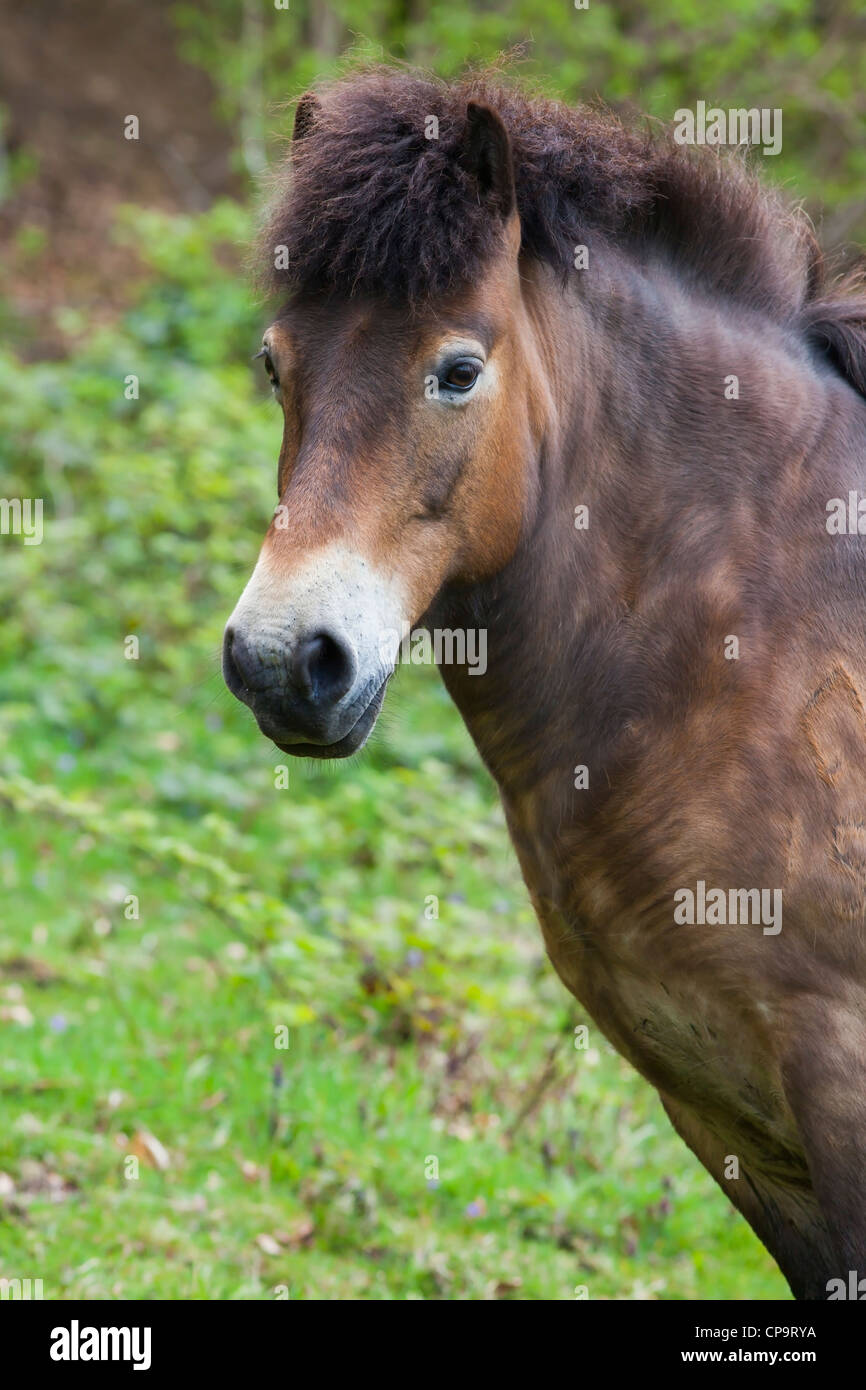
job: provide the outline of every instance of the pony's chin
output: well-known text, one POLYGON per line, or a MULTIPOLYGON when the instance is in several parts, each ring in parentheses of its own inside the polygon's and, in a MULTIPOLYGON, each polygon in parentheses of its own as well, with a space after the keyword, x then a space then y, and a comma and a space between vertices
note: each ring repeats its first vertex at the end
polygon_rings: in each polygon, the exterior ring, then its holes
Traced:
POLYGON ((280 750, 290 756, 323 760, 349 757, 363 747, 375 725, 383 703, 388 682, 386 678, 356 723, 343 738, 331 744, 293 743, 283 743, 276 739, 272 740, 280 750))

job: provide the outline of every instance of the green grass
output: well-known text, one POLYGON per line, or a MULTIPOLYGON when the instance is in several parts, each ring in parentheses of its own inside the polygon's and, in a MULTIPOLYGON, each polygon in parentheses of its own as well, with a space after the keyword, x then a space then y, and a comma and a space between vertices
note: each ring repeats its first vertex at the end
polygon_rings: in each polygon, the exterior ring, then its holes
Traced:
POLYGON ((432 670, 402 671, 368 751, 332 768, 291 763, 287 788, 275 786, 278 755, 221 685, 217 656, 222 625, 249 573, 272 499, 279 421, 245 365, 260 326, 239 280, 210 253, 244 234, 241 215, 225 205, 195 222, 132 217, 126 231, 158 273, 129 322, 64 362, 27 366, 0 358, 4 494, 46 498, 46 535, 38 548, 0 537, 0 1223, 1 1276, 42 1279, 46 1298, 319 1298, 572 1299, 583 1285, 591 1298, 772 1298, 788 1293, 769 1257, 671 1129, 654 1094, 590 1027, 590 1048, 575 1049, 574 1027, 586 1021, 547 963, 493 789, 432 670), (124 400, 123 377, 140 374, 140 400, 124 400), (149 1135, 168 1151, 168 1167, 155 1167, 149 1135), (123 656, 128 634, 140 637, 139 660, 123 656))

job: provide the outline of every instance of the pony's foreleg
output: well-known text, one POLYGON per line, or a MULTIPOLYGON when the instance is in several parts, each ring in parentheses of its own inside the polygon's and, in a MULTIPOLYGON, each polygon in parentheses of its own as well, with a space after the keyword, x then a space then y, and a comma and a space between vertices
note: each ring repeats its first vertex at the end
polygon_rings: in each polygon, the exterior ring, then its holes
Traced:
POLYGON ((833 1258, 821 1291, 812 1297, 866 1298, 866 1011, 821 999, 801 1003, 783 1061, 783 1076, 787 1097, 801 1133, 816 1197, 832 1243, 833 1258))
MULTIPOLYGON (((836 1262, 832 1240, 823 1217, 804 1162, 800 1173, 790 1170, 784 1179, 773 1162, 739 1154, 740 1144, 731 1136, 721 1137, 691 1108, 660 1093, 671 1123, 752 1228, 778 1265, 796 1299, 826 1299, 825 1287, 836 1262)), ((709 1290, 702 1296, 713 1296, 709 1290)))

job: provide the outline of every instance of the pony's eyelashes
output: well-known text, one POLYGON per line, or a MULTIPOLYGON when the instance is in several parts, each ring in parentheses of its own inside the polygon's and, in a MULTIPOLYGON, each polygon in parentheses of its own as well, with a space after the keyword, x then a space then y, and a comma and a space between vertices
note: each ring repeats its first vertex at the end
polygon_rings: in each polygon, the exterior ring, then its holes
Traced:
POLYGON ((485 359, 483 350, 478 343, 470 341, 449 344, 439 352, 432 374, 426 378, 427 384, 436 388, 427 392, 428 398, 443 399, 451 404, 463 404, 476 393, 476 389, 483 378, 485 370, 485 359))
POLYGON ((262 359, 267 377, 275 394, 279 394, 280 382, 279 376, 273 360, 272 352, 268 344, 264 344, 258 353, 254 354, 253 360, 262 359))
POLYGON ((460 356, 440 369, 438 380, 439 390, 453 392, 459 395, 465 395, 473 390, 483 370, 483 363, 477 358, 465 356, 460 356))
POLYGON ((280 322, 276 321, 266 331, 261 341, 261 347, 255 358, 262 358, 267 377, 276 397, 282 398, 285 387, 290 382, 295 370, 297 359, 297 350, 291 336, 280 322))
POLYGON ((279 391, 280 381, 277 371, 270 353, 266 352, 264 358, 264 364, 267 375, 271 385, 275 393, 279 391))

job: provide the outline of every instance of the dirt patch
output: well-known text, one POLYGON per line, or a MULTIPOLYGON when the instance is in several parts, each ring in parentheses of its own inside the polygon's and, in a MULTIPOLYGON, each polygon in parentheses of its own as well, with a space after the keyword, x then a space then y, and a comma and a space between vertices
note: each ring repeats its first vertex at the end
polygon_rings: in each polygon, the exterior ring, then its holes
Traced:
POLYGON ((179 58, 171 4, 156 0, 89 0, 85 6, 72 0, 0 0, 0 102, 4 108, 3 139, 6 166, 12 176, 11 190, 0 207, 0 251, 5 267, 3 292, 27 342, 28 355, 58 356, 67 346, 54 318, 58 306, 68 305, 85 311, 91 324, 113 317, 127 300, 136 272, 127 251, 111 243, 110 228, 117 203, 132 202, 173 211, 200 211, 220 194, 241 194, 241 183, 230 167, 231 134, 215 113, 215 93, 206 75, 179 58), (138 141, 123 138, 126 116, 137 115, 141 132, 138 141), (33 158, 35 173, 20 169, 33 158))

